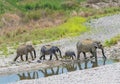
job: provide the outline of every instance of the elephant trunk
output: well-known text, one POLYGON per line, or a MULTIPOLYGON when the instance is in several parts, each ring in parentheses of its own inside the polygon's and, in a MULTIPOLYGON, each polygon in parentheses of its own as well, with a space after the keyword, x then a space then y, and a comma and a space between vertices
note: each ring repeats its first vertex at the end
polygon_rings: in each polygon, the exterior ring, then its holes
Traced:
POLYGON ((106 60, 106 57, 104 53, 104 49, 102 47, 102 50, 101 48, 103 56, 106 60))

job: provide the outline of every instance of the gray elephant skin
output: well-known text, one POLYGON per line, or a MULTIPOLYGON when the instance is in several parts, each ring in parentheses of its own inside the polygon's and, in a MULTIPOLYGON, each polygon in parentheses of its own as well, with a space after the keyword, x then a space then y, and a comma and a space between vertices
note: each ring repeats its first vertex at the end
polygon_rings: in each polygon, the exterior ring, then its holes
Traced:
POLYGON ((98 48, 102 50, 103 57, 106 59, 106 55, 105 57, 103 46, 100 41, 98 41, 90 39, 86 39, 82 41, 78 41, 76 45, 77 51, 77 59, 81 58, 80 57, 80 55, 81 51, 84 55, 85 60, 86 58, 86 52, 90 52, 91 53, 93 57, 95 57, 96 62, 97 60, 97 53, 96 49, 98 48))
POLYGON ((50 55, 50 59, 48 60, 52 60, 52 56, 54 55, 58 61, 58 57, 56 53, 57 52, 59 52, 61 58, 62 58, 61 54, 61 50, 56 46, 48 45, 44 45, 43 47, 42 45, 40 52, 41 56, 40 57, 40 61, 43 57, 43 60, 45 60, 45 55, 50 55))
POLYGON ((26 55, 26 62, 28 59, 28 54, 29 52, 32 58, 33 61, 36 57, 36 52, 33 46, 31 45, 26 45, 24 44, 18 47, 16 52, 17 54, 17 55, 14 59, 15 62, 18 58, 19 57, 21 57, 21 60, 24 61, 23 59, 23 55, 26 55), (33 51, 34 53, 34 58, 33 55, 33 51))

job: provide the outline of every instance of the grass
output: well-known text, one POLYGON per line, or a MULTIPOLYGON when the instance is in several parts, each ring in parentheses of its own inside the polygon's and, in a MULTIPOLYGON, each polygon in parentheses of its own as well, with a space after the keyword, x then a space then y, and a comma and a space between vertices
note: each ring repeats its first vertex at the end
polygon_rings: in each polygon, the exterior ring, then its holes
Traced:
POLYGON ((118 35, 114 37, 109 40, 106 40, 105 42, 105 46, 111 47, 110 46, 117 44, 118 41, 120 41, 120 35, 118 35))
MULTIPOLYGON (((11 45, 11 44, 15 44, 17 45, 12 45, 15 49, 17 48, 13 46, 15 46, 19 45, 19 43, 30 41, 32 41, 33 44, 36 45, 34 44, 39 44, 43 42, 52 41, 58 39, 65 38, 69 36, 76 36, 81 34, 89 30, 87 29, 89 28, 85 28, 87 27, 83 24, 87 21, 86 18, 76 16, 76 17, 69 18, 65 23, 55 27, 49 28, 50 27, 46 28, 42 28, 44 29, 38 28, 37 28, 30 30, 23 28, 18 28, 13 30, 15 31, 5 30, 4 34, 5 33, 4 35, 0 37, 0 40, 1 44, 4 44, 4 42, 8 45, 12 46, 11 45)), ((5 55, 8 55, 9 51, 8 53, 7 46, 1 46, 2 49, 1 49, 5 55)))
MULTIPOLYGON (((83 13, 84 11, 84 17, 86 18, 75 16, 76 17, 71 17, 64 23, 55 27, 45 28, 38 28, 34 27, 32 30, 22 27, 24 28, 17 28, 12 30, 8 30, 6 29, 0 37, 0 50, 3 51, 3 54, 8 55, 8 54, 13 52, 9 51, 7 47, 12 45, 15 50, 19 44, 24 42, 31 41, 35 45, 44 42, 51 41, 59 39, 64 38, 71 36, 76 36, 88 31, 89 31, 89 28, 85 28, 87 27, 83 24, 87 21, 94 18, 99 18, 105 16, 109 14, 111 15, 112 14, 119 13, 120 11, 120 7, 117 7, 105 8, 101 10, 94 9, 80 6, 79 2, 84 1, 86 0, 83 0, 44 0, 0 0, 0 17, 6 13, 11 13, 11 12, 16 14, 16 10, 17 12, 17 14, 22 17, 22 19, 23 23, 28 22, 32 20, 36 21, 43 17, 41 13, 45 12, 46 17, 54 17, 54 13, 62 13, 65 17, 69 17, 72 11, 76 11, 78 13, 82 11, 83 13), (70 1, 72 2, 69 2, 70 1), (70 6, 71 5, 73 6, 70 6)), ((116 39, 113 39, 109 41, 106 41, 106 45, 108 45, 108 46, 116 43, 116 39)), ((4 25, 1 21, 0 23, 0 27, 2 27, 4 25)))
POLYGON ((5 30, 4 34, 5 32, 4 36, 1 36, 0 40, 1 44, 3 41, 12 42, 25 42, 31 40, 35 43, 35 42, 39 42, 34 40, 40 40, 38 41, 45 39, 50 39, 48 40, 54 39, 58 39, 70 36, 74 36, 79 35, 82 33, 87 31, 87 29, 84 24, 85 21, 86 23, 86 19, 81 17, 73 17, 69 19, 67 19, 69 20, 65 23, 55 27, 49 28, 50 27, 46 28, 42 28, 44 29, 38 28, 37 28, 30 30, 23 28, 18 28, 13 31, 7 30, 5 30))

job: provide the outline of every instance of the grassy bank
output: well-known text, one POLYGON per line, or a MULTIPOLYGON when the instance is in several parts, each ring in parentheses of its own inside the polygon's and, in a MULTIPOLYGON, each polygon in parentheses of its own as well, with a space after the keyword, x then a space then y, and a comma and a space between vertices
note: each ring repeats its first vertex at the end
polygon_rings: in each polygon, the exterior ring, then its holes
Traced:
POLYGON ((36 45, 34 44, 39 44, 43 42, 51 41, 63 38, 70 36, 70 37, 72 36, 76 36, 81 34, 89 30, 89 28, 88 28, 83 24, 87 21, 86 19, 82 17, 76 17, 78 16, 70 18, 66 21, 66 22, 58 26, 50 28, 42 28, 44 29, 37 28, 30 30, 29 30, 22 28, 18 30, 19 29, 9 32, 9 30, 7 34, 7 31, 5 36, 1 36, 0 39, 1 44, 1 48, 0 50, 4 52, 2 54, 8 55, 8 54, 13 52, 11 51, 7 51, 10 50, 6 47, 8 46, 13 46, 13 48, 16 48, 19 44, 20 43, 24 43, 28 41, 32 41, 33 44, 36 45))
MULTIPOLYGON (((69 37, 73 36, 77 36, 85 32, 89 31, 89 27, 88 29, 84 24, 86 22, 90 20, 90 19, 103 17, 103 16, 115 14, 120 12, 120 7, 115 7, 100 9, 96 9, 87 7, 83 7, 80 3, 82 1, 86 1, 84 0, 69 0, 71 1, 65 0, 34 0, 36 1, 30 0, 0 0, 0 19, 6 13, 8 13, 15 14, 19 16, 21 20, 21 23, 26 25, 32 20, 37 22, 40 19, 44 17, 51 17, 56 18, 55 15, 56 14, 60 14, 66 18, 67 18, 66 22, 57 26, 52 27, 42 28, 36 27, 36 25, 34 25, 32 29, 26 28, 20 26, 19 28, 10 28, 6 29, 0 33, 2 33, 0 37, 0 51, 2 51, 0 54, 3 54, 7 56, 9 54, 13 53, 14 51, 20 43, 24 43, 31 40, 34 45, 42 43, 69 37), (71 15, 75 12, 78 15, 71 15), (82 13, 81 15, 79 14, 82 13)), ((1 29, 4 25, 1 21, 0 23, 0 27, 1 29)), ((108 41, 105 43, 110 44, 112 43, 108 41)), ((8 20, 10 19, 8 18, 7 18, 8 20)), ((6 21, 7 23, 7 20, 6 21)))
POLYGON ((109 40, 106 40, 105 42, 105 46, 111 47, 110 46, 117 44, 118 41, 120 41, 120 35, 118 35, 114 37, 109 40))

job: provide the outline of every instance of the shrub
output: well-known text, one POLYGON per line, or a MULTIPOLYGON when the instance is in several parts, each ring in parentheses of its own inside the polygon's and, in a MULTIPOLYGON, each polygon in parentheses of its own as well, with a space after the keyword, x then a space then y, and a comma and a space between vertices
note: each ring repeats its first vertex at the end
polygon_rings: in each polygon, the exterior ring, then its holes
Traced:
POLYGON ((120 41, 120 35, 119 35, 115 36, 116 37, 109 39, 111 40, 106 40, 105 42, 105 46, 111 47, 109 46, 117 44, 118 41, 120 41))

